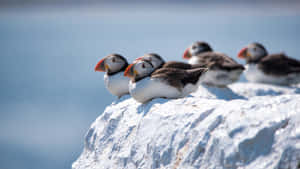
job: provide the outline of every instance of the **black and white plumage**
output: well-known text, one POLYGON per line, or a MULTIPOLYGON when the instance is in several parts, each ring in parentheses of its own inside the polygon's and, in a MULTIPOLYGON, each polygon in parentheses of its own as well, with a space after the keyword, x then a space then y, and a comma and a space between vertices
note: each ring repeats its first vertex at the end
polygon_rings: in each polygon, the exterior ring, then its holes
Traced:
POLYGON ((300 61, 296 60, 297 59, 290 58, 283 53, 273 54, 268 54, 267 50, 262 44, 258 43, 252 43, 245 47, 239 52, 238 57, 246 60, 246 65, 245 76, 248 81, 252 82, 267 83, 281 85, 290 85, 300 83, 300 61))
POLYGON ((129 65, 124 74, 126 76, 131 78, 129 86, 129 90, 130 94, 133 98, 139 102, 144 103, 152 99, 157 98, 179 98, 184 97, 192 92, 196 91, 201 81, 201 77, 207 69, 200 68, 187 70, 171 68, 160 68, 158 69, 153 66, 152 63, 146 60, 136 60, 133 64, 129 65))
POLYGON ((134 61, 134 63, 140 60, 144 60, 150 62, 151 62, 152 65, 154 69, 156 69, 160 68, 166 63, 165 61, 159 54, 155 53, 149 53, 147 54, 146 54, 138 58, 134 61))
POLYGON ((183 57, 185 59, 189 59, 188 63, 193 65, 198 64, 199 66, 208 67, 208 71, 205 76, 203 80, 204 83, 211 86, 224 87, 225 87, 230 84, 236 82, 239 78, 244 69, 243 65, 239 64, 234 60, 225 54, 224 53, 214 52, 213 50, 208 43, 199 41, 194 43, 189 47, 185 50, 183 57))
POLYGON ((98 62, 98 63, 95 68, 95 71, 106 72, 104 76, 104 79, 105 85, 108 91, 112 94, 120 98, 122 96, 126 94, 129 94, 129 90, 128 87, 130 78, 124 77, 124 72, 128 65, 128 63, 126 59, 122 56, 118 54, 110 54, 98 62))
POLYGON ((145 55, 136 59, 136 61, 141 60, 145 60, 151 62, 151 63, 155 69, 162 68, 172 68, 188 70, 189 69, 202 68, 206 68, 206 67, 200 64, 191 64, 183 62, 175 61, 171 61, 165 62, 165 60, 159 55, 155 53, 148 53, 150 54, 145 54, 145 55))

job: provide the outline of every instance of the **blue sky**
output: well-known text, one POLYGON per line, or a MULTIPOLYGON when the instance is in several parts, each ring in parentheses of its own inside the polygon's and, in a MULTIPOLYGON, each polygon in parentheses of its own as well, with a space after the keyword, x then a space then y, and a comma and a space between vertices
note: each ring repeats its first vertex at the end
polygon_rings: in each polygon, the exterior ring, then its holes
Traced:
POLYGON ((111 53, 120 53, 127 57, 129 61, 146 53, 156 52, 162 55, 167 60, 182 60, 181 56, 185 48, 196 40, 204 40, 209 42, 215 50, 224 52, 236 59, 237 51, 248 43, 258 41, 265 44, 270 53, 283 51, 292 57, 300 59, 298 50, 300 23, 299 5, 259 5, 254 6, 242 5, 237 6, 230 4, 230 6, 222 4, 205 5, 201 4, 183 6, 179 5, 156 5, 148 6, 127 4, 126 6, 120 5, 75 7, 66 5, 62 7, 10 7, 6 10, 0 11, 0 48, 1 54, 0 73, 1 77, 0 90, 0 112, 2 116, 0 120, 0 147, 2 154, 0 168, 69 168, 71 164, 78 156, 83 148, 83 142, 85 133, 91 124, 115 98, 106 91, 103 82, 103 74, 93 70, 96 63, 103 57, 111 53))

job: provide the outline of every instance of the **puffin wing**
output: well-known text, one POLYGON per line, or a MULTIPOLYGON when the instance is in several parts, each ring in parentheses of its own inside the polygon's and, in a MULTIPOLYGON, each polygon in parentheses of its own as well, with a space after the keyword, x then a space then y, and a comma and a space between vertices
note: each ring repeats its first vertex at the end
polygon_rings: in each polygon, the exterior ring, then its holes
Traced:
POLYGON ((208 71, 208 68, 193 68, 195 69, 190 69, 186 71, 187 73, 186 77, 184 78, 182 82, 185 84, 189 83, 196 84, 200 78, 204 73, 208 71))
POLYGON ((183 86, 182 80, 186 78, 187 74, 187 72, 182 69, 168 68, 162 68, 155 71, 151 74, 151 77, 154 78, 160 79, 166 82, 170 85, 179 89, 180 91, 183 86))
POLYGON ((180 90, 187 84, 190 83, 195 84, 198 82, 199 78, 202 74, 208 70, 207 68, 198 68, 186 70, 181 69, 169 68, 161 68, 152 73, 151 77, 153 78, 157 78, 164 79, 168 84, 177 88, 180 90))
POLYGON ((300 61, 297 60, 292 58, 287 57, 285 54, 281 53, 280 54, 276 54, 270 55, 261 60, 262 61, 258 64, 259 68, 263 70, 266 74, 279 75, 286 75, 290 73, 300 73, 300 61))
POLYGON ((186 70, 196 68, 205 68, 207 67, 203 64, 194 64, 192 65, 188 63, 182 62, 172 61, 170 61, 166 63, 163 66, 163 68, 173 68, 182 69, 186 70))
POLYGON ((191 69, 191 64, 186 63, 182 62, 172 61, 168 61, 170 62, 166 62, 163 66, 163 68, 170 68, 185 69, 183 70, 187 69, 191 69))
POLYGON ((198 56, 199 60, 200 63, 204 64, 204 65, 213 69, 215 68, 224 69, 229 71, 231 70, 240 69, 244 70, 245 69, 243 65, 238 63, 234 60, 225 54, 224 53, 212 52, 206 52, 204 53, 203 53, 198 56))

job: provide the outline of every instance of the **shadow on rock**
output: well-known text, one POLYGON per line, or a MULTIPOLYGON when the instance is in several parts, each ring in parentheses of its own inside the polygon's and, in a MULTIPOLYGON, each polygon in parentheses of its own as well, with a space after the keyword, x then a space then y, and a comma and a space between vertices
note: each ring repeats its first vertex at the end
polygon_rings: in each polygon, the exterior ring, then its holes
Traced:
POLYGON ((266 89, 258 89, 256 92, 256 96, 277 96, 283 94, 283 92, 281 91, 276 91, 272 89, 264 90, 266 89))
POLYGON ((214 87, 203 85, 203 88, 207 90, 210 94, 214 95, 217 99, 220 99, 228 101, 236 99, 240 99, 247 100, 247 98, 243 96, 239 95, 234 92, 229 88, 228 87, 222 88, 214 87))
POLYGON ((157 98, 155 99, 154 99, 146 103, 142 104, 141 104, 137 107, 137 111, 139 114, 143 114, 145 116, 149 111, 154 104, 163 104, 169 101, 169 99, 157 98))
POLYGON ((124 95, 117 99, 118 100, 113 101, 112 105, 113 104, 117 104, 126 100, 132 97, 131 96, 130 94, 126 94, 128 95, 124 95))
POLYGON ((295 91, 296 94, 300 94, 300 87, 294 87, 295 91))

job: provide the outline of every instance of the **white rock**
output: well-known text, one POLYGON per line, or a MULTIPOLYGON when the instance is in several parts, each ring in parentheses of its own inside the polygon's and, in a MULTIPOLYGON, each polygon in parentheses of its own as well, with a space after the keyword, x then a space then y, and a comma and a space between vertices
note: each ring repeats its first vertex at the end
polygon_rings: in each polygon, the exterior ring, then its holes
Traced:
POLYGON ((272 86, 264 84, 236 83, 225 89, 201 87, 197 92, 185 98, 170 100, 156 99, 146 104, 139 104, 131 98, 126 97, 107 107, 104 111, 91 126, 85 138, 85 147, 81 155, 73 164, 72 169, 116 169, 131 168, 148 169, 154 168, 175 169, 192 169, 197 168, 210 169, 227 168, 260 169, 289 168, 293 169, 300 165, 300 88, 272 86))

